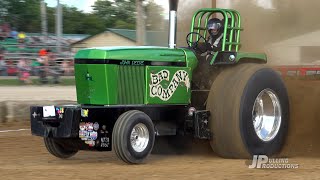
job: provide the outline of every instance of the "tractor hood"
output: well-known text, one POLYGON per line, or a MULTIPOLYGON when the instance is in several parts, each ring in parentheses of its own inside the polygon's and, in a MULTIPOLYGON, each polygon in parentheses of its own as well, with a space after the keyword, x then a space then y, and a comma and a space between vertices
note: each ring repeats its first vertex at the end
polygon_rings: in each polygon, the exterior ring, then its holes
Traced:
POLYGON ((75 60, 88 60, 87 62, 91 60, 96 60, 94 61, 103 60, 136 61, 149 61, 172 62, 185 62, 186 58, 185 49, 170 49, 166 47, 139 46, 135 47, 105 47, 91 48, 79 50, 75 56, 75 60))
MULTIPOLYGON (((197 65, 197 58, 191 50, 185 49, 171 49, 164 47, 145 47, 107 47, 85 49, 78 51, 75 57, 75 74, 77 94, 77 99, 79 104, 105 105, 148 104, 158 103, 185 104, 189 103, 190 92, 188 88, 190 87, 190 82, 185 80, 185 86, 180 86, 175 87, 178 93, 170 99, 163 101, 156 97, 150 96, 150 89, 151 75, 156 74, 151 77, 157 77, 162 78, 162 72, 168 76, 166 80, 161 84, 154 85, 152 93, 156 91, 156 87, 169 86, 169 78, 173 79, 175 74, 177 76, 187 75, 190 80, 192 77, 192 71, 197 65)), ((169 96, 167 93, 163 96, 169 96)))

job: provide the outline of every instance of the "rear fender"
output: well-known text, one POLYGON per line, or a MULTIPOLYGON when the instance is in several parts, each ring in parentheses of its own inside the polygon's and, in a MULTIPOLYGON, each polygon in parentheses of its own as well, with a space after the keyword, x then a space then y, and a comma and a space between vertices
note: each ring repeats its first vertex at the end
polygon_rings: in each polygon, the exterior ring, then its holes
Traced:
POLYGON ((230 51, 226 51, 222 52, 215 52, 207 57, 210 59, 210 65, 225 65, 236 64, 240 62, 244 62, 263 63, 267 63, 267 58, 266 54, 255 53, 237 52, 230 51))

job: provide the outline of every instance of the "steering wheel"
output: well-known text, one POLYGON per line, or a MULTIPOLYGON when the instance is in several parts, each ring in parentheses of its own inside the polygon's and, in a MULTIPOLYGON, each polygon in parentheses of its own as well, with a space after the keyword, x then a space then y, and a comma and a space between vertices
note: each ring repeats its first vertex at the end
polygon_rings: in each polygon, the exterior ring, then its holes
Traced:
POLYGON ((189 47, 195 50, 201 52, 199 53, 204 53, 208 51, 209 50, 211 49, 207 47, 209 43, 208 42, 200 33, 196 32, 190 32, 186 37, 186 39, 188 46, 189 47), (190 40, 192 41, 189 40, 190 35, 194 35, 199 36, 198 40, 194 41, 190 40), (199 46, 199 42, 202 38, 204 41, 204 46, 199 46))

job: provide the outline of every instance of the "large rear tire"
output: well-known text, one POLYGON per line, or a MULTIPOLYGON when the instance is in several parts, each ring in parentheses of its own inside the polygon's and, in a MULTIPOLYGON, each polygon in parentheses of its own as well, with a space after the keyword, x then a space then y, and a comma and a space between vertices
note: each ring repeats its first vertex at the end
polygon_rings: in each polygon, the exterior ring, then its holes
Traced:
POLYGON ((213 150, 219 155, 226 158, 249 158, 253 155, 257 155, 262 154, 271 156, 279 152, 283 145, 287 134, 289 115, 289 103, 286 88, 279 74, 270 68, 266 66, 258 64, 239 64, 222 72, 213 83, 207 101, 207 109, 211 112, 210 121, 210 128, 213 133, 213 137, 210 143, 213 150))
POLYGON ((44 140, 45 146, 50 153, 56 157, 60 158, 65 159, 69 158, 73 156, 78 152, 78 148, 73 144, 73 140, 72 139, 58 138, 44 137, 44 140))
POLYGON ((154 126, 152 121, 148 115, 140 111, 136 110, 131 110, 122 114, 117 120, 114 126, 112 136, 112 140, 113 148, 116 154, 120 159, 129 164, 139 164, 144 162, 144 161, 151 152, 153 148, 155 139, 155 133, 154 126))

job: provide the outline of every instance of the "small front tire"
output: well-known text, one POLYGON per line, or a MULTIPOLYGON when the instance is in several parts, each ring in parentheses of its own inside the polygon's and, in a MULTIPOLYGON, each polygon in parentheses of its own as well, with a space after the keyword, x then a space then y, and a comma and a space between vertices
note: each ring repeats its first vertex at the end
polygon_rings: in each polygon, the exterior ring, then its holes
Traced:
POLYGON ((120 159, 129 164, 139 164, 143 162, 152 151, 155 139, 155 133, 154 126, 152 121, 148 115, 140 111, 135 110, 131 110, 122 114, 117 120, 114 127, 112 137, 113 148, 116 154, 120 159))

